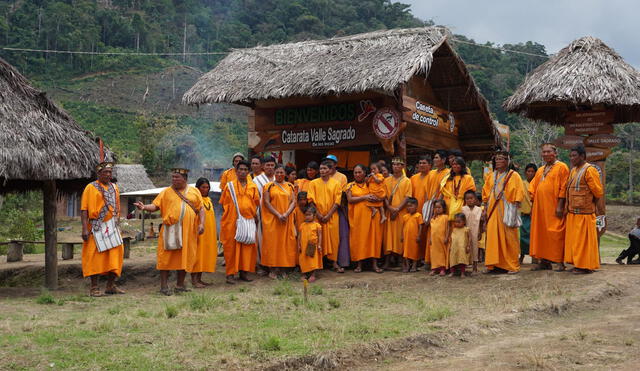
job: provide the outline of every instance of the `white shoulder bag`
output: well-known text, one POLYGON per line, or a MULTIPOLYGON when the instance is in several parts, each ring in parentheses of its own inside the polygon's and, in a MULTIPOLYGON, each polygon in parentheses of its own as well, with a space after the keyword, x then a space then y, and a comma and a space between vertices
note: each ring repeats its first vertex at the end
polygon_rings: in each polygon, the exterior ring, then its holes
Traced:
POLYGON ((181 212, 180 217, 178 222, 174 224, 169 226, 163 224, 163 234, 164 250, 178 250, 182 249, 182 221, 184 216, 186 204, 183 200, 181 206, 181 212))
POLYGON ((227 185, 234 204, 236 209, 237 213, 236 229, 235 240, 243 244, 256 244, 256 222, 252 219, 248 219, 243 217, 240 212, 235 190, 233 182, 229 182, 227 185))

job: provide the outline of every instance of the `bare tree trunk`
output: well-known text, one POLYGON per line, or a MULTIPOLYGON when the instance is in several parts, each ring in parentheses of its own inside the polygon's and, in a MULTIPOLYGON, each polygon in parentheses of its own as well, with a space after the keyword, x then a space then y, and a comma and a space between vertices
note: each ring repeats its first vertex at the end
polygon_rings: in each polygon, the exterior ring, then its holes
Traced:
POLYGON ((43 181, 43 214, 44 222, 45 244, 45 286, 52 291, 58 288, 57 250, 57 230, 56 211, 57 207, 56 200, 56 185, 55 180, 43 181))
POLYGON ((632 135, 630 135, 630 146, 628 159, 629 165, 628 181, 629 185, 628 192, 628 203, 632 204, 633 202, 633 174, 634 144, 635 140, 634 135, 636 133, 632 133, 632 135))

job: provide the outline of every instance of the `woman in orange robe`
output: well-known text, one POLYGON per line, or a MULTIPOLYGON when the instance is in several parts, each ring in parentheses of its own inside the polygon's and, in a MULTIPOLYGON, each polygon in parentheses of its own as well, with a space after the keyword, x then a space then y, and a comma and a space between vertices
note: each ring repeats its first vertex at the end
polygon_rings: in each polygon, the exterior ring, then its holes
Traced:
POLYGON ((157 268, 160 272, 161 287, 160 292, 165 295, 173 294, 168 287, 168 279, 169 271, 176 270, 177 276, 176 292, 190 291, 186 288, 184 281, 187 272, 193 272, 196 263, 197 235, 204 233, 204 210, 202 206, 202 198, 199 190, 187 185, 187 169, 173 169, 171 186, 166 188, 153 200, 152 204, 144 205, 140 202, 135 204, 139 209, 154 212, 160 210, 162 218, 162 226, 158 237, 157 258, 157 268), (182 247, 175 250, 166 250, 163 236, 165 228, 181 222, 182 232, 182 247), (179 196, 178 192, 188 200, 188 204, 179 196))
MULTIPOLYGON (((427 186, 429 177, 429 173, 431 169, 431 160, 430 156, 425 155, 419 157, 417 168, 417 173, 413 175, 410 179, 412 187, 412 196, 418 201, 417 212, 421 214, 426 197, 427 186)), ((427 238, 426 237, 427 228, 422 227, 421 240, 419 247, 419 252, 422 260, 425 255, 427 238)))
POLYGON ((262 257, 261 264, 270 268, 269 278, 276 279, 280 273, 280 268, 296 267, 296 248, 295 221, 292 213, 296 205, 296 198, 294 186, 290 183, 285 182, 285 170, 281 165, 277 165, 275 171, 275 181, 266 184, 263 193, 263 202, 261 210, 263 235, 262 250, 262 257))
POLYGON ((564 252, 565 230, 564 210, 566 186, 569 174, 567 165, 557 160, 557 150, 553 144, 543 144, 542 149, 542 156, 545 162, 544 166, 539 168, 529 186, 532 202, 530 244, 530 256, 537 259, 541 259, 538 266, 533 270, 546 269, 551 269, 551 261, 559 264, 558 270, 564 270, 564 252))
POLYGON ((470 190, 475 191, 476 189, 475 182, 473 178, 467 171, 466 163, 462 157, 457 157, 453 160, 450 174, 448 177, 444 178, 441 184, 441 193, 446 204, 450 220, 453 220, 454 215, 462 212, 462 207, 464 204, 464 193, 470 190))
POLYGON ((317 178, 319 170, 319 166, 317 162, 312 161, 307 164, 307 166, 305 171, 306 177, 301 177, 296 180, 297 191, 299 192, 301 191, 308 192, 309 185, 311 181, 317 178))
POLYGON ((82 257, 82 269, 84 277, 91 277, 90 296, 103 296, 98 287, 98 275, 106 275, 108 280, 105 292, 107 294, 124 294, 124 291, 115 286, 115 278, 121 276, 124 248, 120 245, 102 252, 98 252, 92 231, 90 220, 97 220, 101 210, 105 204, 105 198, 96 186, 100 187, 106 192, 113 191, 115 206, 109 206, 108 210, 104 216, 103 221, 107 222, 114 217, 119 218, 120 204, 119 190, 116 184, 111 183, 111 179, 113 164, 109 163, 102 163, 97 167, 98 180, 86 186, 83 192, 81 200, 81 212, 83 228, 82 235, 83 240, 82 257))
POLYGON ((210 184, 207 178, 199 178, 196 183, 196 188, 200 191, 202 198, 205 217, 204 225, 205 229, 203 234, 198 235, 198 239, 195 264, 191 273, 192 286, 198 288, 202 288, 210 284, 202 281, 202 272, 215 272, 217 259, 217 243, 216 218, 213 203, 209 196, 210 184))
POLYGON ((238 152, 233 155, 232 160, 232 168, 225 170, 222 174, 220 178, 220 190, 224 190, 224 188, 228 182, 235 180, 237 177, 235 172, 235 168, 238 162, 246 159, 243 154, 238 152))
POLYGON ((339 218, 337 210, 341 202, 342 192, 342 187, 339 182, 331 177, 329 165, 331 164, 323 162, 320 166, 320 178, 315 179, 310 182, 307 195, 308 202, 315 205, 317 212, 316 216, 322 227, 322 252, 327 258, 333 262, 333 268, 336 272, 343 273, 344 269, 337 264, 339 241, 339 218))
POLYGON ((513 170, 509 170, 509 156, 507 152, 498 152, 495 157, 495 171, 487 176, 482 190, 484 206, 484 219, 488 218, 486 229, 485 264, 487 270, 496 273, 518 273, 520 269, 520 240, 518 227, 508 227, 503 223, 504 210, 505 206, 504 201, 515 204, 518 209, 524 196, 522 180, 519 174, 513 170))
POLYGON ((366 170, 363 165, 356 165, 353 170, 355 180, 347 185, 346 190, 347 199, 349 203, 348 212, 350 231, 349 237, 350 241, 350 250, 351 260, 358 263, 354 271, 356 273, 362 272, 362 261, 371 258, 373 270, 379 274, 383 271, 377 266, 377 261, 380 257, 380 248, 382 241, 382 226, 380 223, 381 216, 379 212, 373 217, 371 217, 371 212, 366 202, 378 199, 371 195, 366 182, 365 183, 366 170))
MULTIPOLYGON (((433 169, 429 172, 426 184, 426 191, 424 201, 434 201, 441 198, 441 185, 444 179, 449 176, 450 169, 446 167, 447 151, 443 150, 437 150, 433 158, 433 169)), ((427 242, 425 254, 425 263, 430 263, 430 251, 429 238, 427 242)), ((423 229, 426 230, 426 234, 428 235, 429 224, 427 222, 423 229)))
MULTIPOLYGON (((255 271, 257 255, 257 249, 256 244, 244 244, 235 240, 238 215, 228 186, 223 191, 220 201, 224 209, 224 213, 221 220, 221 240, 223 244, 226 272, 226 282, 229 284, 235 284, 235 275, 239 273, 239 279, 248 282, 252 281, 246 273, 255 271)), ((255 220, 257 216, 257 211, 260 201, 260 195, 257 187, 253 182, 249 180, 248 175, 250 165, 247 161, 242 161, 237 164, 236 169, 237 179, 233 181, 233 185, 238 204, 241 217, 255 220)))

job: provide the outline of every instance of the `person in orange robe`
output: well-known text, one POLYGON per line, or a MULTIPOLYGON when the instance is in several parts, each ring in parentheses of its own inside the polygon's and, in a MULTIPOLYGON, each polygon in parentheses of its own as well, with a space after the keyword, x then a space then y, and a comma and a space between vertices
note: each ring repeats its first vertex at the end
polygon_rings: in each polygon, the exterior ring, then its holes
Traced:
POLYGON ((567 195, 566 199, 567 207, 565 244, 564 258, 566 263, 574 265, 573 273, 582 274, 591 273, 600 268, 600 263, 598 239, 598 233, 596 225, 596 213, 603 215, 602 211, 598 207, 598 200, 604 196, 604 191, 598 170, 593 165, 586 163, 586 152, 583 146, 572 148, 570 155, 572 167, 567 184, 567 195))
POLYGON ((431 270, 429 274, 431 276, 438 274, 441 276, 445 276, 449 263, 449 247, 450 225, 448 215, 446 212, 446 203, 442 200, 435 200, 433 207, 433 215, 430 221, 430 227, 428 237, 431 250, 431 270))
POLYGON ((228 182, 237 179, 235 171, 235 167, 239 161, 245 160, 245 156, 241 153, 238 152, 233 155, 232 160, 232 168, 228 169, 223 172, 220 178, 220 190, 224 190, 225 187, 228 182))
POLYGON ((191 273, 192 286, 196 288, 202 288, 211 284, 202 281, 202 272, 215 272, 217 259, 217 243, 216 218, 212 200, 209 196, 210 188, 210 182, 205 178, 199 178, 196 182, 195 186, 200 192, 202 197, 205 219, 204 225, 205 229, 203 234, 198 235, 198 239, 195 264, 191 273))
POLYGON ((557 160, 557 150, 555 145, 549 143, 541 145, 542 157, 545 162, 544 166, 538 169, 534 178, 530 183, 529 189, 532 203, 530 242, 530 256, 539 260, 539 264, 532 270, 552 269, 551 262, 559 263, 558 271, 564 270, 564 250, 565 228, 564 212, 566 187, 569 174, 569 169, 565 164, 557 160))
POLYGON ((304 213, 304 219, 298 230, 297 247, 299 258, 300 269, 303 274, 303 279, 307 279, 311 283, 316 281, 315 271, 323 269, 322 237, 322 228, 321 224, 315 221, 316 215, 316 210, 314 206, 306 206, 304 213), (307 255, 307 249, 310 245, 315 247, 313 256, 307 255))
POLYGON ((134 203, 138 209, 151 212, 160 211, 162 218, 162 226, 158 237, 157 258, 157 268, 160 272, 161 293, 168 296, 173 293, 168 286, 169 271, 176 270, 177 274, 176 292, 189 292, 184 283, 186 272, 193 272, 197 261, 197 251, 198 235, 204 233, 204 225, 205 217, 202 198, 200 191, 193 187, 188 186, 187 181, 188 169, 174 168, 172 172, 172 185, 166 188, 153 200, 152 204, 145 205, 141 202, 134 203), (168 227, 181 222, 182 232, 182 248, 171 250, 165 249, 164 236, 164 230, 168 227))
POLYGON ((300 227, 304 221, 304 210, 308 207, 307 192, 305 191, 299 191, 296 197, 297 203, 293 213, 295 225, 295 231, 299 231, 300 227))
MULTIPOLYGON (((239 279, 248 282, 253 281, 248 276, 248 272, 255 272, 257 257, 257 248, 256 244, 244 244, 235 240, 238 215, 228 186, 223 192, 220 201, 224 209, 224 211, 221 221, 221 239, 223 246, 225 260, 226 276, 226 282, 229 284, 235 284, 235 275, 239 273, 239 279)), ((260 194, 258 188, 248 177, 250 164, 246 161, 242 161, 237 164, 236 169, 237 178, 233 183, 240 213, 245 219, 253 219, 257 223, 257 212, 260 201, 260 194)))
POLYGON ((393 175, 385 179, 385 185, 388 197, 385 200, 385 204, 388 214, 387 220, 384 225, 385 230, 384 241, 385 262, 382 269, 388 269, 391 262, 392 255, 401 257, 403 254, 402 238, 403 224, 403 217, 406 213, 406 203, 412 192, 411 181, 403 174, 404 166, 404 159, 395 157, 392 161, 392 167, 393 175))
POLYGON ((307 195, 308 202, 314 205, 317 211, 316 216, 318 221, 322 227, 322 249, 323 253, 328 259, 332 261, 333 268, 336 272, 343 273, 344 269, 337 264, 339 241, 339 218, 337 212, 339 206, 341 202, 342 192, 342 187, 340 183, 331 177, 331 166, 333 165, 331 161, 323 161, 319 166, 320 178, 315 179, 310 182, 307 195))
POLYGON ((524 190, 521 177, 515 170, 509 170, 509 153, 501 151, 494 156, 494 171, 487 176, 482 191, 482 196, 484 204, 483 219, 487 220, 486 229, 485 264, 488 271, 495 273, 518 273, 520 269, 520 248, 519 227, 507 227, 503 221, 505 206, 504 201, 514 204, 519 208, 524 196, 524 190))
POLYGON ((407 212, 403 217, 403 235, 402 239, 403 247, 403 256, 404 260, 403 265, 403 271, 404 273, 417 271, 417 262, 423 255, 420 254, 421 237, 423 228, 423 221, 422 214, 417 211, 418 200, 410 196, 407 201, 407 212))
POLYGON ((355 274, 362 272, 362 262, 367 259, 372 259, 372 269, 377 273, 382 273, 382 269, 378 268, 378 260, 380 257, 380 248, 382 241, 382 224, 380 224, 381 216, 379 212, 372 217, 366 202, 380 200, 370 193, 366 180, 366 168, 362 165, 356 165, 353 170, 354 181, 348 184, 345 191, 349 205, 348 210, 348 214, 350 229, 349 235, 351 260, 356 262, 355 274))
MULTIPOLYGON (((446 167, 447 155, 447 151, 443 150, 437 150, 433 158, 433 169, 429 171, 425 187, 425 191, 424 202, 430 201, 433 202, 436 200, 441 198, 441 184, 448 175, 449 177, 450 169, 446 167)), ((429 239, 427 239, 425 250, 425 263, 430 263, 430 250, 429 239)), ((426 221, 424 231, 428 235, 429 224, 428 222, 431 215, 423 215, 426 221)))
POLYGON ((294 186, 285 181, 285 171, 282 165, 277 165, 275 169, 275 180, 264 186, 261 212, 263 235, 261 264, 270 268, 269 278, 276 279, 281 273, 280 268, 296 267, 296 240, 295 221, 292 213, 296 206, 296 198, 294 186))
MULTIPOLYGON (((422 213, 423 208, 426 196, 426 190, 430 171, 432 167, 430 155, 424 155, 419 157, 418 162, 416 167, 417 171, 410 179, 412 186, 412 197, 416 198, 418 202, 418 206, 417 209, 418 213, 422 213)), ((422 228, 419 247, 419 252, 422 257, 418 260, 423 260, 426 252, 427 228, 422 228)))
POLYGON ((309 183, 313 180, 317 178, 319 170, 319 166, 317 162, 312 161, 307 164, 306 170, 305 168, 304 172, 306 177, 299 177, 296 181, 296 185, 298 189, 298 192, 303 191, 308 192, 309 183))
POLYGON ((92 224, 98 225, 102 222, 106 222, 115 217, 117 225, 120 214, 119 191, 117 185, 111 182, 113 163, 103 161, 97 168, 98 181, 86 185, 82 195, 81 203, 82 237, 83 241, 82 256, 82 266, 83 276, 91 279, 90 295, 96 297, 103 296, 98 286, 98 276, 107 275, 107 282, 105 294, 124 294, 124 291, 115 285, 115 279, 121 275, 122 270, 124 249, 122 244, 102 252, 98 251, 94 238, 92 224), (108 207, 101 221, 99 219, 100 213, 105 205, 105 198, 110 200, 108 207), (104 192, 105 196, 96 188, 101 187, 104 192))
POLYGON ((442 180, 441 187, 441 193, 446 204, 450 220, 453 220, 455 215, 462 212, 462 208, 464 205, 464 194, 468 191, 475 191, 476 189, 475 182, 472 176, 467 173, 467 168, 466 163, 462 157, 456 157, 451 163, 452 163, 450 174, 442 180))
POLYGON ((347 183, 347 177, 342 173, 337 170, 338 158, 334 155, 330 154, 323 159, 323 161, 330 161, 331 163, 330 170, 331 178, 335 179, 343 188, 347 183))

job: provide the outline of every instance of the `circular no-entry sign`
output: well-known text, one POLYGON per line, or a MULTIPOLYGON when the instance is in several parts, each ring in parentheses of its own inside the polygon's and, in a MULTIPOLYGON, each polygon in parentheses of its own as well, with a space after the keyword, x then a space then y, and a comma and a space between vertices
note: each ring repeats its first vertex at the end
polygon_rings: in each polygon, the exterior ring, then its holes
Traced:
POLYGON ((386 107, 378 110, 373 118, 372 123, 373 128, 374 132, 379 138, 384 139, 391 139, 395 137, 398 133, 400 128, 400 116, 398 112, 392 108, 386 107))

